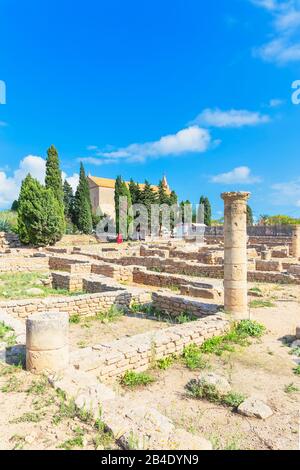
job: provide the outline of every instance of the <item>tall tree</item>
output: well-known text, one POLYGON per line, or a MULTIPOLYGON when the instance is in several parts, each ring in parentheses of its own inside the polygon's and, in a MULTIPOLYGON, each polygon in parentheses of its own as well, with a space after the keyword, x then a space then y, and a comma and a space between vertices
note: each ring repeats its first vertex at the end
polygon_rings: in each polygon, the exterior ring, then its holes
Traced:
POLYGON ((211 205, 209 200, 208 197, 202 196, 201 195, 199 204, 204 206, 204 224, 208 226, 211 226, 211 220, 212 216, 211 205))
POLYGON ((65 218, 69 221, 73 221, 74 215, 74 197, 73 190, 71 186, 66 179, 64 182, 63 188, 64 194, 64 206, 65 218))
POLYGON ((46 168, 45 185, 47 189, 52 189, 55 197, 63 207, 63 203, 64 195, 63 190, 62 177, 59 160, 58 153, 54 145, 51 145, 47 151, 46 168))
POLYGON ((115 205, 115 211, 116 231, 119 236, 120 230, 120 208, 119 206, 120 198, 122 194, 122 183, 123 183, 121 175, 116 178, 115 185, 114 199, 115 205))
POLYGON ((141 198, 144 205, 147 211, 148 217, 148 229, 151 233, 151 206, 152 204, 156 204, 158 201, 157 195, 155 193, 150 184, 147 180, 145 180, 145 184, 142 192, 142 196, 141 198))
POLYGON ((41 246, 52 245, 61 239, 65 229, 64 222, 61 217, 61 207, 58 201, 55 197, 52 189, 48 189, 43 186, 29 174, 22 183, 19 199, 18 216, 18 232, 20 240, 26 244, 31 244, 35 246, 41 246))
POLYGON ((253 217, 253 213, 252 209, 248 204, 247 207, 247 225, 249 226, 253 226, 254 221, 253 217))
POLYGON ((78 229, 85 234, 91 233, 93 228, 92 219, 92 208, 89 189, 88 183, 83 164, 81 162, 80 166, 80 170, 79 183, 76 192, 75 196, 74 211, 74 221, 78 229))
POLYGON ((137 204, 141 203, 141 191, 140 187, 138 183, 135 183, 133 179, 131 179, 129 185, 129 192, 130 190, 132 204, 137 204))

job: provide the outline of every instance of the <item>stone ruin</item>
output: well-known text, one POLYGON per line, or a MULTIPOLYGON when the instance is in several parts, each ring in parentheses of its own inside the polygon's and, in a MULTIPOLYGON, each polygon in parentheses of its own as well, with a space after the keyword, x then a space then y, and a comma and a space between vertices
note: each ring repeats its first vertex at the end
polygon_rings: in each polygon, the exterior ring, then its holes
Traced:
POLYGON ((207 237, 205 246, 197 246, 178 240, 105 246, 97 245, 91 246, 51 247, 43 249, 9 248, 5 245, 5 254, 0 257, 0 272, 47 272, 53 288, 80 294, 40 299, 35 298, 0 302, 0 320, 14 329, 19 344, 10 351, 0 351, 1 360, 8 360, 23 349, 26 341, 26 369, 35 374, 46 373, 54 387, 75 398, 76 407, 90 409, 97 418, 101 406, 102 419, 123 448, 129 448, 130 437, 133 433, 138 436, 137 448, 167 449, 175 442, 178 449, 211 449, 211 444, 204 439, 193 436, 180 429, 176 429, 171 421, 154 409, 128 407, 123 398, 115 394, 110 387, 111 382, 128 370, 146 371, 153 361, 183 352, 184 347, 192 343, 200 345, 207 339, 225 332, 229 327, 227 312, 235 319, 249 319, 247 291, 247 281, 292 284, 300 285, 300 226, 292 227, 292 236, 285 239, 283 245, 274 237, 270 240, 247 237, 246 216, 246 205, 250 193, 222 193, 225 207, 224 233, 221 239, 207 237), (140 305, 151 304, 156 310, 175 317, 186 311, 199 320, 108 342, 104 342, 69 352, 68 341, 69 316, 75 315, 88 317, 107 310, 113 305, 123 309, 129 316, 131 304, 140 305), (145 434, 148 440, 145 444, 145 434))

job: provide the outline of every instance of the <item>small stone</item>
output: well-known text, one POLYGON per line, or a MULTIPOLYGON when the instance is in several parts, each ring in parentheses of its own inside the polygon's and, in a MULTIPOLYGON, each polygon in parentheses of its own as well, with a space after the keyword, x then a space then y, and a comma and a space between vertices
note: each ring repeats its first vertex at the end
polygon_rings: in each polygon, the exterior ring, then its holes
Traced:
POLYGON ((168 449, 177 450, 213 450, 213 446, 212 446, 211 442, 202 437, 194 435, 182 429, 177 429, 170 437, 168 443, 168 449))
POLYGON ((205 381, 207 384, 215 386, 216 390, 222 395, 224 395, 230 392, 231 391, 231 387, 229 383, 226 378, 217 374, 213 373, 207 373, 203 372, 199 377, 199 381, 205 381))
POLYGON ((254 417, 260 419, 266 419, 273 415, 273 412, 271 408, 262 401, 253 397, 251 397, 247 399, 238 407, 237 411, 241 414, 248 417, 254 417))
POLYGON ((31 433, 25 437, 25 442, 29 444, 31 444, 36 440, 37 436, 37 434, 33 432, 31 433))
POLYGON ((291 348, 294 349, 299 348, 300 346, 300 339, 295 341, 291 344, 291 348))

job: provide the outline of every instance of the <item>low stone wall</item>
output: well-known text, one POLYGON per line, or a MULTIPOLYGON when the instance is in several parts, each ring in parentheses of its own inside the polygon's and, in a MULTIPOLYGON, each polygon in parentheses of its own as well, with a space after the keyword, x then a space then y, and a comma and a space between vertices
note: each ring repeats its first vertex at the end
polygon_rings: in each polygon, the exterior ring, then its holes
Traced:
POLYGON ((158 256, 161 258, 168 258, 170 254, 169 250, 167 249, 148 248, 147 246, 142 245, 140 248, 140 256, 149 256, 153 257, 154 256, 158 256))
POLYGON ((53 272, 51 273, 52 283, 52 287, 55 289, 64 289, 70 291, 68 292, 73 292, 82 291, 83 289, 83 280, 82 275, 58 272, 53 272))
POLYGON ((193 343, 200 345, 206 340, 214 336, 224 334, 229 328, 229 324, 223 315, 216 315, 182 325, 178 325, 158 331, 151 331, 147 333, 124 338, 108 343, 96 345, 92 348, 88 348, 71 353, 71 362, 76 369, 87 372, 91 372, 101 378, 101 381, 109 381, 129 370, 133 370, 138 372, 147 370, 155 361, 169 356, 173 354, 178 355, 182 353, 185 346, 193 343))
POLYGON ((44 299, 34 299, 0 302, 0 309, 16 318, 26 318, 33 314, 44 312, 52 312, 56 311, 65 312, 71 315, 77 314, 81 316, 93 316, 102 311, 106 311, 113 305, 121 307, 129 307, 131 302, 143 304, 150 301, 150 294, 141 289, 131 288, 125 291, 121 290, 113 292, 107 292, 101 293, 80 295, 76 296, 56 297, 44 299))
POLYGON ((199 318, 216 314, 220 309, 220 305, 212 304, 205 303, 197 301, 190 297, 182 296, 167 293, 153 293, 152 296, 153 307, 157 310, 175 317, 180 315, 183 313, 188 313, 195 316, 199 318))
POLYGON ((21 244, 17 235, 13 233, 0 232, 0 252, 4 252, 12 248, 17 248, 21 246, 21 244))
POLYGON ((263 282, 268 283, 289 284, 298 285, 300 284, 300 280, 295 277, 285 273, 281 272, 276 272, 256 271, 248 271, 248 282, 263 282))
POLYGON ((99 274, 107 277, 112 278, 119 282, 133 282, 133 267, 124 266, 116 264, 101 262, 93 262, 92 265, 91 272, 94 274, 99 274))
POLYGON ((49 260, 49 269, 53 271, 65 271, 73 274, 77 273, 84 274, 91 274, 91 262, 88 260, 81 259, 77 257, 72 258, 70 257, 64 257, 52 256, 49 260))
POLYGON ((255 266, 257 271, 276 272, 281 272, 283 271, 283 267, 281 262, 279 261, 270 261, 260 260, 256 260, 255 266))
POLYGON ((222 292, 215 289, 206 289, 189 285, 184 285, 180 287, 180 294, 191 297, 196 297, 214 301, 219 302, 222 300, 222 292))
POLYGON ((25 272, 48 272, 49 268, 49 257, 34 257, 36 256, 28 257, 17 256, 15 257, 0 257, 0 273, 25 272))

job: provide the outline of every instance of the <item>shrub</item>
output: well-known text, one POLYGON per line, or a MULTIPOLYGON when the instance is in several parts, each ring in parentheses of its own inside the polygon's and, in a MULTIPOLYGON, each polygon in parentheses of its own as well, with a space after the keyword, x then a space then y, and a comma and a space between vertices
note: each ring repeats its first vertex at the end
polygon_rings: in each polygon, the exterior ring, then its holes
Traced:
POLYGON ((22 184, 19 201, 18 218, 18 231, 20 239, 24 244, 31 244, 35 246, 41 246, 52 245, 62 238, 64 231, 64 220, 60 205, 53 193, 52 189, 47 189, 29 175, 25 179, 22 184))
POLYGON ((176 356, 174 355, 172 355, 159 360, 156 363, 158 368, 162 370, 166 370, 171 367, 176 359, 176 356))
POLYGON ((193 379, 188 383, 186 387, 188 391, 188 395, 194 398, 199 399, 205 399, 211 402, 218 403, 219 403, 221 398, 215 386, 215 385, 207 383, 204 379, 199 381, 193 379))
POLYGON ((121 380, 122 385, 130 388, 134 388, 140 386, 145 386, 149 384, 154 382, 154 378, 150 375, 144 372, 127 371, 124 375, 121 380))
POLYGON ((241 336, 250 337, 260 337, 264 334, 266 330, 265 326, 255 321, 249 320, 242 320, 236 325, 235 329, 236 333, 241 336))
POLYGON ((200 346, 199 348, 196 344, 192 344, 185 347, 183 353, 183 360, 186 366, 187 367, 192 370, 198 369, 202 369, 206 368, 207 364, 205 360, 204 360, 202 356, 200 346))

